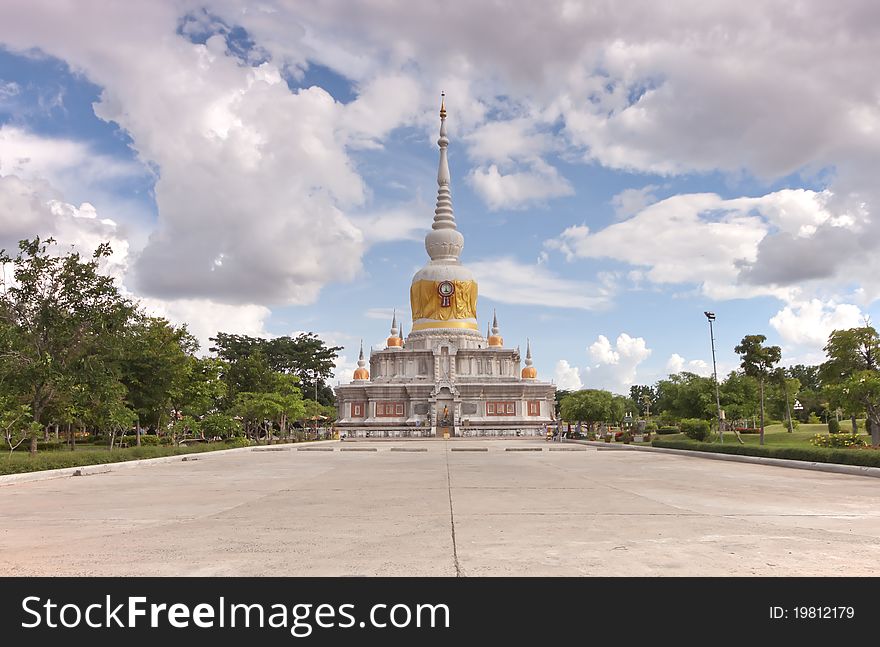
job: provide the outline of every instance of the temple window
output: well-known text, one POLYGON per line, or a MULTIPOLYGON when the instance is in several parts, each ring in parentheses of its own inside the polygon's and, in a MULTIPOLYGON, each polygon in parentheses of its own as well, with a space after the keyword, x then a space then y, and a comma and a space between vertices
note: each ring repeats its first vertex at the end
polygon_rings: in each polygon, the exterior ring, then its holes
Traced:
POLYGON ((487 402, 486 407, 486 416, 511 416, 515 415, 515 403, 511 401, 505 401, 503 402, 487 402))

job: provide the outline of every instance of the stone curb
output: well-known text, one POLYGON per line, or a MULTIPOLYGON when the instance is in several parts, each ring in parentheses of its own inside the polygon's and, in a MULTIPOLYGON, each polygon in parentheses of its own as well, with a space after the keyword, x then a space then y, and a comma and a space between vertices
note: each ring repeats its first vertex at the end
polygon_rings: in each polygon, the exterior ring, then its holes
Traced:
POLYGON ((672 454, 705 459, 747 463, 826 472, 839 474, 880 478, 880 468, 875 467, 848 465, 832 463, 811 462, 788 459, 729 454, 644 446, 622 445, 615 447, 609 443, 592 441, 572 440, 567 439, 563 442, 599 446, 609 450, 626 451, 637 451, 672 454))
MULTIPOLYGON (((0 487, 17 483, 43 481, 47 480, 77 476, 88 476, 107 473, 124 469, 173 462, 182 462, 190 456, 201 459, 208 456, 244 452, 251 452, 255 450, 265 451, 264 447, 253 446, 211 451, 208 452, 123 461, 112 463, 89 465, 4 475, 0 475, 0 487)), ((334 443, 339 441, 314 441, 314 444, 334 443)))

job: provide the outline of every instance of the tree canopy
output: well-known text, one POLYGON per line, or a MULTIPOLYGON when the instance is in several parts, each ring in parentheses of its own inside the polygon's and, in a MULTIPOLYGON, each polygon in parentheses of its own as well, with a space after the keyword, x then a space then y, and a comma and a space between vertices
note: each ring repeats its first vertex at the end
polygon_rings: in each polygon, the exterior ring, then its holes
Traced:
POLYGON ((28 440, 32 452, 41 431, 46 439, 50 428, 64 428, 72 445, 78 430, 108 437, 111 447, 117 438, 141 428, 170 435, 177 441, 191 435, 231 436, 246 433, 271 440, 275 434, 287 435, 291 425, 307 418, 302 386, 318 386, 318 401, 310 410, 313 418, 332 418, 327 406, 333 403, 333 390, 325 383, 331 375, 339 347, 328 346, 314 333, 267 339, 220 333, 214 338, 216 357, 198 356, 199 344, 186 328, 145 313, 137 302, 122 293, 112 277, 101 271, 102 263, 112 253, 108 244, 101 244, 89 259, 74 251, 61 251, 53 239, 21 240, 16 256, 0 251, 0 430, 10 451, 28 440))

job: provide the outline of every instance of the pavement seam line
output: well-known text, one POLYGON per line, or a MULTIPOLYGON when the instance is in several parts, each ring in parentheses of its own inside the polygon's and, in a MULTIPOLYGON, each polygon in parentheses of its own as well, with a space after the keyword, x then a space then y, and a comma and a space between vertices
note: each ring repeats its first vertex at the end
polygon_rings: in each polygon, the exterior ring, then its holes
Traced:
POLYGON ((449 466, 449 447, 447 443, 445 451, 447 479, 447 487, 448 493, 450 514, 451 534, 453 553, 453 558, 456 576, 457 577, 461 577, 461 573, 460 566, 457 554, 457 548, 455 532, 455 527, 453 507, 451 491, 451 480, 449 466))

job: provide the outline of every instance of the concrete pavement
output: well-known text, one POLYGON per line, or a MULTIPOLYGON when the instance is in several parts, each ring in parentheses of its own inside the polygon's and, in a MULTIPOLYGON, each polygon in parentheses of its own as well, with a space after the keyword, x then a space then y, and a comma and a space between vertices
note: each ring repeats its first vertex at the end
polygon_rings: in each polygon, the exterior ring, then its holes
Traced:
POLYGON ((174 461, 86 476, 0 486, 0 575, 783 575, 880 575, 880 507, 876 506, 877 479, 644 452, 614 451, 529 440, 452 442, 334 443, 333 451, 280 450, 198 454, 198 461, 174 461))

